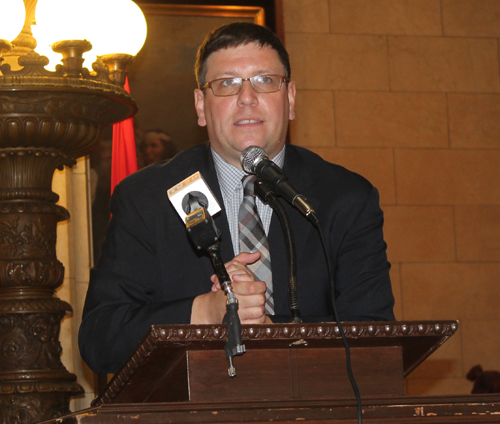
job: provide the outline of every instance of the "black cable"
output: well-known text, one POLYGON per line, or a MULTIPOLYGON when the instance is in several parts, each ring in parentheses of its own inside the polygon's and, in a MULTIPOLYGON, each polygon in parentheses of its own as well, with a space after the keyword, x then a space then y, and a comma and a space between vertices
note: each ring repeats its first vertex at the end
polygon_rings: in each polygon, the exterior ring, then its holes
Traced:
POLYGON ((331 301, 334 317, 340 333, 344 346, 346 354, 346 367, 348 376, 357 402, 358 418, 358 424, 362 424, 362 407, 361 396, 352 370, 350 348, 338 315, 335 300, 335 287, 334 276, 332 269, 329 251, 324 236, 323 232, 316 217, 314 217, 314 221, 318 224, 315 225, 318 230, 326 259, 331 291, 331 301))
MULTIPOLYGON (((296 259, 291 227, 288 216, 282 205, 277 199, 271 185, 261 179, 257 179, 255 185, 255 192, 261 200, 270 204, 274 211, 276 211, 282 225, 284 233, 287 252, 289 259, 289 296, 291 291, 295 291, 293 300, 289 298, 290 310, 293 318, 292 302, 297 302, 297 313, 298 311, 298 303, 296 287, 296 259), (290 272, 292 277, 290 280, 290 272)), ((361 396, 352 370, 350 348, 338 315, 335 300, 335 285, 328 247, 326 243, 324 235, 315 212, 311 209, 307 217, 318 230, 326 259, 331 295, 331 303, 334 317, 340 333, 344 346, 346 354, 346 366, 348 377, 356 399, 358 416, 358 424, 362 424, 362 407, 361 396)))
POLYGON ((254 187, 255 193, 264 203, 268 203, 277 214, 281 224, 283 232, 287 256, 288 270, 288 282, 287 286, 288 300, 291 318, 291 322, 298 323, 302 322, 298 301, 297 284, 297 269, 296 252, 291 225, 288 215, 283 207, 276 197, 270 184, 262 180, 257 179, 254 187))

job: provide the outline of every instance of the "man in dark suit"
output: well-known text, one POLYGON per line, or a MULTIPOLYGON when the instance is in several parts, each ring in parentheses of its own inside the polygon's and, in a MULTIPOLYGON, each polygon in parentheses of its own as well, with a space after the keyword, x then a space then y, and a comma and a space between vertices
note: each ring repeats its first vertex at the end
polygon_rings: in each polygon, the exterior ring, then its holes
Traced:
MULTIPOLYGON (((213 219, 221 234, 221 252, 239 302, 239 315, 243 324, 281 322, 289 321, 287 299, 287 265, 284 239, 277 217, 263 205, 258 206, 270 248, 274 312, 265 313, 266 284, 247 267, 260 259, 260 253, 239 252, 235 210, 244 195, 240 177, 245 176, 239 161, 242 150, 253 145, 261 147, 280 165, 314 208, 327 239, 335 274, 335 296, 340 319, 346 321, 393 320, 393 299, 382 229, 383 215, 379 206, 377 190, 364 178, 339 166, 328 163, 309 151, 285 143, 289 120, 295 117, 295 84, 289 80, 290 68, 286 50, 271 32, 255 25, 238 23, 221 27, 209 35, 198 52, 197 73, 199 88, 195 90, 195 105, 200 125, 208 127, 209 143, 197 146, 178 155, 168 163, 157 163, 127 178, 116 187, 111 204, 112 216, 99 262, 92 272, 79 339, 82 356, 95 372, 116 372, 152 324, 190 323, 197 324, 220 324, 225 311, 226 297, 217 282, 210 259, 194 249, 187 235, 185 226, 168 200, 166 191, 195 172, 200 172, 223 208, 213 219)), ((299 289, 299 304, 304 321, 331 321, 333 317, 326 261, 321 249, 320 238, 314 226, 289 204, 283 204, 291 220, 297 247, 297 277, 299 289)))

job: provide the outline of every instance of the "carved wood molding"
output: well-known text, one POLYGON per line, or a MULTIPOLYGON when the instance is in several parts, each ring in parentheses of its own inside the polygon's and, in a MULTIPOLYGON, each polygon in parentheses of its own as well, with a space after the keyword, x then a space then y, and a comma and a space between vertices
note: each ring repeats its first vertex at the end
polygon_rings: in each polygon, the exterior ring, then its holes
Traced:
POLYGON ((71 413, 68 406, 70 397, 78 394, 71 391, 66 392, 62 391, 55 392, 47 392, 21 393, 5 394, 0 397, 0 422, 7 424, 23 424, 36 423, 62 415, 71 413), (58 410, 59 414, 53 413, 58 410))
MULTIPOLYGON (((14 313, 43 313, 52 314, 56 313, 62 315, 62 317, 67 314, 72 312, 72 308, 70 304, 57 298, 51 297, 47 297, 45 298, 33 298, 19 299, 15 298, 7 300, 0 300, 0 314, 14 313)), ((52 294, 52 290, 45 294, 52 294)), ((18 290, 12 294, 18 293, 20 291, 18 290)), ((2 319, 0 315, 0 320, 2 319)))
MULTIPOLYGON (((0 261, 0 288, 13 287, 40 287, 54 289, 58 287, 62 284, 64 276, 64 267, 62 263, 56 259, 45 261, 0 261)), ((5 291, 1 298, 5 298, 5 291)))
POLYGON ((253 18, 254 22, 259 25, 265 25, 265 12, 262 7, 250 6, 234 6, 212 5, 194 5, 172 4, 141 4, 141 8, 145 14, 184 16, 205 16, 226 17, 253 18))
MULTIPOLYGON (((428 322, 422 321, 406 322, 389 322, 380 323, 372 322, 342 323, 346 338, 380 337, 390 337, 434 335, 452 336, 458 328, 458 321, 444 321, 428 322)), ((320 338, 341 339, 339 327, 334 323, 321 323, 319 324, 310 324, 290 325, 284 324, 262 325, 242 325, 242 335, 244 340, 288 340, 298 338, 320 338)), ((178 326, 172 325, 168 326, 154 325, 145 340, 146 344, 149 337, 152 340, 170 341, 227 340, 227 328, 223 326, 208 325, 178 326)))
POLYGON ((81 393, 81 386, 78 385, 75 380, 75 376, 66 371, 67 372, 37 373, 24 373, 23 375, 19 375, 2 377, 3 380, 18 378, 19 381, 12 382, 3 382, 0 386, 3 394, 17 394, 40 393, 57 392, 62 393, 66 393, 71 396, 81 393), (27 374, 33 381, 28 380, 24 378, 27 374))

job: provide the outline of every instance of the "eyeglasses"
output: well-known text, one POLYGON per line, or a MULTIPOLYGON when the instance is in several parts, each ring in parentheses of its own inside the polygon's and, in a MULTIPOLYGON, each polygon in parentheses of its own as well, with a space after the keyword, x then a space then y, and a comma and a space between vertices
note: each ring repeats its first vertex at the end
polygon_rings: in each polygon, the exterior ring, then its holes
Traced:
POLYGON ((275 92, 280 90, 283 82, 289 82, 289 79, 285 77, 277 75, 257 75, 250 78, 241 78, 237 77, 233 78, 222 78, 213 80, 205 84, 201 89, 210 88, 215 96, 223 97, 228 96, 237 95, 241 90, 243 81, 250 81, 252 88, 259 93, 268 93, 275 92))

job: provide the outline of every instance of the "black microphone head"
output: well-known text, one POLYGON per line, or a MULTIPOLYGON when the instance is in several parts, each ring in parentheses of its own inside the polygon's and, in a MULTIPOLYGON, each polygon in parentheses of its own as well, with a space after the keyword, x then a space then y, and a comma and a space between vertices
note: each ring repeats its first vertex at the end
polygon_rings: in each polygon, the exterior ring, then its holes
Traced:
POLYGON ((256 169, 257 164, 264 159, 269 159, 269 158, 264 149, 257 146, 250 146, 243 151, 240 157, 240 162, 244 171, 250 174, 254 174, 256 169))

